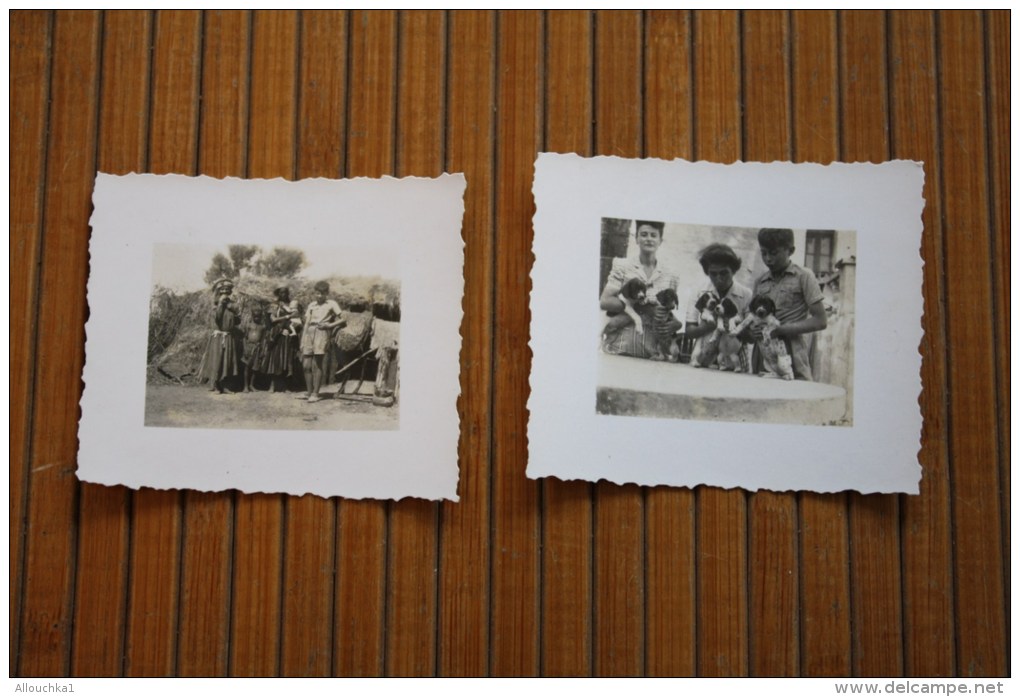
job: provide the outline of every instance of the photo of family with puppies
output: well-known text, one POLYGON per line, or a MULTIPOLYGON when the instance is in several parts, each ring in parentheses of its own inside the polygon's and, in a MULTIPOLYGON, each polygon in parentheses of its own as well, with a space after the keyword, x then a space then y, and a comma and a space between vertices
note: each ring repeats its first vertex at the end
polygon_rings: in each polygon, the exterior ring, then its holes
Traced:
MULTIPOLYGON (((318 262, 316 269, 324 269, 322 249, 307 253, 299 248, 277 247, 267 250, 255 245, 230 245, 207 260, 201 288, 189 290, 154 282, 149 317, 146 424, 230 428, 295 428, 328 427, 346 414, 366 428, 394 428, 399 410, 394 408, 399 396, 400 282, 379 276, 337 275, 310 279, 305 273, 310 263, 318 262), (383 417, 382 423, 371 424, 373 414, 383 417)), ((204 250, 159 249, 153 266, 172 266, 175 259, 192 258, 204 250)))
POLYGON ((748 413, 764 413, 774 398, 787 411, 780 420, 797 422, 797 400, 803 395, 803 414, 810 414, 813 395, 832 401, 834 393, 846 402, 843 416, 825 421, 834 425, 851 425, 852 409, 856 232, 840 230, 805 230, 773 227, 747 228, 667 223, 661 221, 602 218, 599 309, 602 314, 600 350, 604 356, 625 357, 658 364, 657 368, 609 359, 603 373, 613 375, 614 390, 599 391, 597 413, 641 415, 644 403, 650 416, 673 416, 663 404, 677 404, 678 417, 730 419, 723 410, 713 415, 713 402, 744 400, 748 413), (636 396, 643 391, 668 393, 669 399, 624 395, 629 387, 636 396), (688 414, 683 399, 698 402, 688 414), (649 389, 647 377, 662 381, 649 389))

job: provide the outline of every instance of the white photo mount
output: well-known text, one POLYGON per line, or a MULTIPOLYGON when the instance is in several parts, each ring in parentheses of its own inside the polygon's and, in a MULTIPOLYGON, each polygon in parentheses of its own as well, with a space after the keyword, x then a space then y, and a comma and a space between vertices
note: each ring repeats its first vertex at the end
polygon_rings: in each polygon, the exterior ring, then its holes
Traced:
MULTIPOLYGON (((921 163, 898 161, 880 164, 715 163, 594 157, 541 153, 536 163, 531 343, 532 353, 528 476, 650 485, 738 487, 782 491, 917 493, 921 471, 918 461, 922 420, 919 403, 923 304, 921 244, 924 176, 921 163), (605 354, 598 345, 604 316, 599 314, 600 230, 604 218, 657 221, 707 227, 847 230, 856 232, 856 318, 852 417, 839 425, 742 420, 736 415, 692 418, 679 409, 674 415, 599 413, 595 402, 606 379, 617 379, 634 393, 680 390, 705 377, 687 366, 605 354)), ((733 380, 765 380, 749 375, 717 375, 729 383, 697 404, 700 411, 712 399, 734 407, 726 390, 733 380)), ((689 274, 679 284, 688 287, 706 282, 689 274)), ((808 385, 789 384, 775 389, 795 391, 808 385)))
MULTIPOLYGON (((419 498, 457 500, 461 337, 464 243, 461 232, 465 176, 445 174, 437 178, 325 180, 248 180, 170 175, 100 175, 94 189, 84 388, 77 474, 82 481, 135 488, 222 490, 381 499, 419 498), (356 426, 334 430, 280 430, 146 426, 146 349, 154 251, 159 246, 224 246, 234 244, 339 249, 378 254, 397 249, 399 259, 389 260, 400 283, 399 373, 399 426, 390 430, 361 430, 356 426)), ((343 410, 340 400, 308 405, 323 410, 343 410)), ((219 404, 230 409, 242 395, 226 395, 219 404)))

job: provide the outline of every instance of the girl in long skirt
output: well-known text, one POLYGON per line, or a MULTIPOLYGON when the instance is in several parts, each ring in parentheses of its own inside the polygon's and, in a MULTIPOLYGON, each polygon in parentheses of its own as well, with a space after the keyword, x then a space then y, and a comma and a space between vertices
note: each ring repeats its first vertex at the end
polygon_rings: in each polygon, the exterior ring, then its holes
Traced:
POLYGON ((226 385, 229 380, 241 374, 241 339, 239 331, 240 312, 232 297, 234 283, 228 279, 220 279, 214 283, 212 289, 216 299, 212 319, 212 330, 199 372, 200 381, 210 381, 210 390, 222 394, 231 392, 226 385))
POLYGON ((297 357, 298 338, 301 330, 300 308, 297 302, 291 300, 288 288, 280 286, 273 291, 276 301, 270 311, 269 351, 266 371, 270 377, 270 392, 282 391, 287 379, 293 375, 293 370, 297 357))

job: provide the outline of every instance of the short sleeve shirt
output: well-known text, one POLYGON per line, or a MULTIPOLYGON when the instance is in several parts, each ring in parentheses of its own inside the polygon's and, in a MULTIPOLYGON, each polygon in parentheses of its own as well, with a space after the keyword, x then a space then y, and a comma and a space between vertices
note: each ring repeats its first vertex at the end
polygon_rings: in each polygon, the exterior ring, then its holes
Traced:
POLYGON ((333 299, 328 299, 323 303, 312 302, 308 306, 305 316, 305 321, 306 325, 327 321, 332 316, 334 317, 339 316, 341 311, 339 306, 333 299))
MULTIPOLYGON (((663 268, 660 261, 650 275, 646 274, 638 258, 616 258, 613 263, 605 288, 613 294, 618 293, 625 283, 633 278, 638 278, 646 284, 648 297, 653 297, 659 292, 666 289, 677 290, 678 280, 676 276, 663 268)), ((646 330, 643 334, 639 334, 633 325, 629 324, 613 334, 605 337, 603 348, 608 353, 649 358, 658 353, 658 339, 654 331, 646 330)))
POLYGON ((767 270, 755 283, 755 294, 764 294, 771 298, 776 306, 776 316, 782 324, 801 320, 808 316, 810 306, 823 299, 823 294, 817 281, 812 273, 791 262, 784 271, 776 275, 767 270))
MULTIPOLYGON (((817 280, 812 273, 791 262, 784 271, 778 274, 767 271, 755 282, 754 293, 766 295, 772 299, 776 307, 776 318, 783 324, 802 320, 808 316, 810 307, 824 298, 817 280)), ((810 351, 811 341, 810 334, 802 334, 788 339, 789 349, 793 364, 794 372, 797 378, 809 380, 813 379, 810 361, 810 351)))
POLYGON ((301 339, 301 355, 322 355, 326 354, 331 331, 313 325, 325 322, 329 322, 339 316, 341 311, 339 306, 333 299, 327 299, 324 303, 311 302, 305 312, 305 327, 301 339))

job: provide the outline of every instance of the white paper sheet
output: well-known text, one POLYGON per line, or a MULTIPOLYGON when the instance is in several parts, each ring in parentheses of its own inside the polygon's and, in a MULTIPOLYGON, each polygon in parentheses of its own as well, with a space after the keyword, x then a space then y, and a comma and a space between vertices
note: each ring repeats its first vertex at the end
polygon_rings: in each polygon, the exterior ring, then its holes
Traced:
MULTIPOLYGON (((436 179, 246 180, 144 175, 99 175, 94 189, 86 351, 78 475, 83 481, 132 487, 181 488, 391 499, 457 499, 459 422, 457 410, 463 286, 463 175, 444 175, 436 179), (297 280, 279 281, 308 296, 315 280, 334 278, 330 297, 339 299, 336 278, 355 279, 357 288, 397 288, 399 310, 376 334, 396 349, 397 398, 392 407, 372 403, 371 381, 356 398, 307 401, 292 377, 290 393, 269 393, 265 375, 253 393, 220 394, 194 382, 199 366, 180 358, 175 375, 155 374, 148 360, 148 329, 159 292, 212 294, 202 275, 216 252, 226 253, 229 245, 256 245, 262 254, 250 260, 252 274, 262 273, 275 247, 300 250, 308 262, 297 280)), ((215 327, 207 323, 196 329, 194 316, 184 322, 205 341, 215 327)), ((321 396, 331 398, 334 388, 326 387, 321 396)))
POLYGON ((532 351, 528 476, 655 485, 742 487, 748 489, 917 493, 920 471, 918 460, 922 420, 919 405, 923 300, 921 254, 923 169, 920 163, 900 161, 882 164, 698 163, 544 154, 537 159, 534 191, 536 200, 531 339, 532 351), (609 353, 601 337, 607 316, 599 307, 608 267, 634 268, 637 220, 665 222, 656 263, 675 277, 681 301, 677 319, 687 320, 687 302, 710 283, 697 255, 709 242, 726 242, 743 263, 735 278, 751 290, 766 268, 758 250, 756 232, 762 228, 792 229, 796 245, 791 260, 825 281, 827 328, 809 335, 820 347, 812 360, 816 374, 824 362, 826 383, 787 381, 609 353))

